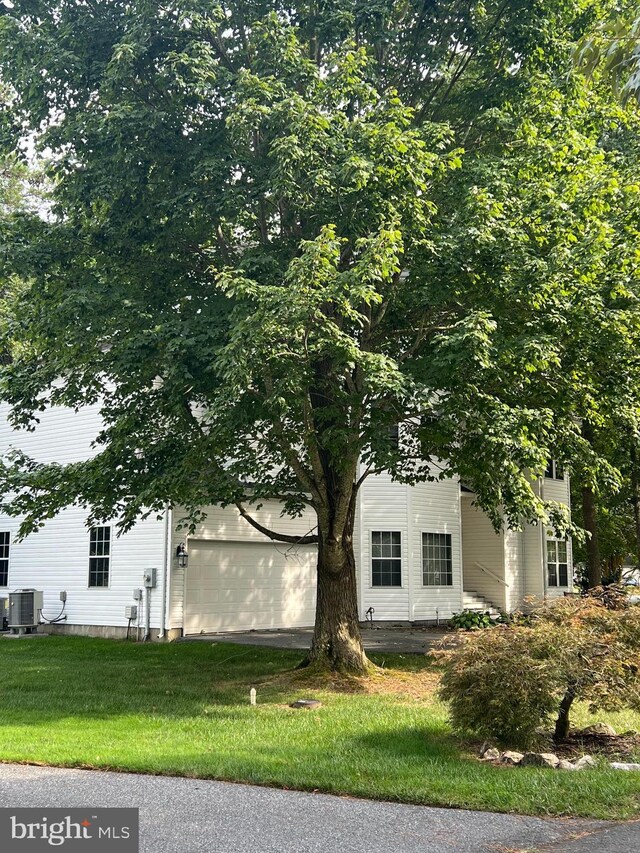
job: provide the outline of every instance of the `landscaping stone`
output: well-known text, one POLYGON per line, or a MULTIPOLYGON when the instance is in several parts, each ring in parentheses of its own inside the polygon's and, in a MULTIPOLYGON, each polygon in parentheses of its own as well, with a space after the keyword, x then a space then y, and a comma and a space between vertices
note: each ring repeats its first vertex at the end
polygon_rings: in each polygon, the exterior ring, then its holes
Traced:
POLYGON ((612 726, 606 723, 599 722, 580 730, 579 734, 586 735, 597 735, 616 736, 616 731, 612 726))
POLYGON ((561 759, 558 764, 557 769, 562 770, 575 771, 579 769, 570 761, 565 759, 561 759))
POLYGON ((596 767, 596 761, 592 756, 586 755, 575 761, 575 769, 581 770, 590 767, 596 767))
POLYGON ((505 751, 500 758, 501 763, 511 765, 518 765, 522 762, 523 754, 515 751, 505 751))
POLYGON ((488 761, 492 760, 496 760, 500 758, 500 753, 498 749, 494 748, 489 748, 484 751, 482 755, 482 759, 488 761))
POLYGON ((640 763, 611 762, 610 765, 611 768, 616 770, 631 771, 640 772, 640 763))
POLYGON ((531 766, 557 768, 560 760, 555 754, 547 753, 539 753, 529 752, 524 754, 520 763, 521 766, 531 766))
POLYGON ((312 699, 299 699, 290 704, 290 708, 314 710, 321 707, 322 703, 318 700, 312 699))

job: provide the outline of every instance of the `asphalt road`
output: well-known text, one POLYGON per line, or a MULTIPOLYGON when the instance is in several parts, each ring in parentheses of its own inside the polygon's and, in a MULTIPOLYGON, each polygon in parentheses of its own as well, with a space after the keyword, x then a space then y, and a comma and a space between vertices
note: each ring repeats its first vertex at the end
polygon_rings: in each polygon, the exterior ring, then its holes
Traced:
POLYGON ((557 820, 384 803, 210 781, 0 764, 0 807, 140 807, 141 853, 338 853, 482 853, 549 851, 553 853, 630 853, 640 850, 640 823, 619 825, 577 820, 557 820))

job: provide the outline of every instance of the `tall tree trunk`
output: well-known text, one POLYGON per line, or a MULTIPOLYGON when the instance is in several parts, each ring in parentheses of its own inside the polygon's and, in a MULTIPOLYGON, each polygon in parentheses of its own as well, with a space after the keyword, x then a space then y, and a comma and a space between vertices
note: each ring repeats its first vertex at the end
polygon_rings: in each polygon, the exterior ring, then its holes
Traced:
POLYGON ((635 528, 635 535, 636 545, 635 552, 636 564, 640 569, 640 475, 639 477, 636 439, 632 436, 630 450, 630 475, 632 491, 632 500, 635 528))
POLYGON ((330 529, 324 529, 323 521, 319 517, 318 534, 317 597, 315 626, 311 647, 303 665, 317 664, 334 670, 364 674, 370 666, 363 648, 359 623, 355 559, 353 547, 353 538, 355 499, 354 493, 351 507, 341 538, 332 538, 330 529))
MULTIPOLYGON (((587 533, 586 547, 588 588, 600 586, 602 582, 602 572, 597 525, 597 511, 595 494, 593 488, 590 484, 584 484, 582 488, 583 525, 587 533)), ((582 436, 593 446, 595 436, 592 425, 586 421, 582 422, 582 436)))
POLYGON ((554 735, 554 741, 560 741, 567 738, 570 728, 570 724, 569 713, 575 697, 575 691, 574 687, 569 687, 566 692, 561 702, 558 717, 556 721, 554 735))
POLYGON ((597 525, 597 519, 595 495, 591 486, 582 486, 582 495, 583 523, 588 535, 585 543, 587 560, 587 574, 589 589, 601 585, 602 576, 597 525))

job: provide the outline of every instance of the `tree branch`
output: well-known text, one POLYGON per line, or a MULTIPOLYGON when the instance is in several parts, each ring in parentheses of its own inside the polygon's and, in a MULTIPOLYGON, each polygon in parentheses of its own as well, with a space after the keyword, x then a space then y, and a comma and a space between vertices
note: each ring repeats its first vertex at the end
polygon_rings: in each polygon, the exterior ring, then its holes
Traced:
POLYGON ((243 505, 239 502, 234 502, 242 518, 246 521, 258 531, 273 541, 278 541, 287 543, 300 545, 317 544, 319 540, 318 536, 314 534, 312 535, 300 536, 281 534, 267 528, 262 525, 249 515, 243 505))

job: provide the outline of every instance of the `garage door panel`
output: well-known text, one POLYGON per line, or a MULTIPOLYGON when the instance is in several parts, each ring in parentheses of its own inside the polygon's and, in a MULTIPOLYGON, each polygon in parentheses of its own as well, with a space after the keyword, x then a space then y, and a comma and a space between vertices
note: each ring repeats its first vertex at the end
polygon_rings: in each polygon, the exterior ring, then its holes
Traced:
POLYGON ((185 597, 185 633, 293 627, 313 625, 315 613, 316 549, 283 550, 273 543, 233 543, 196 541, 192 540, 189 547, 190 557, 186 574, 185 597))

